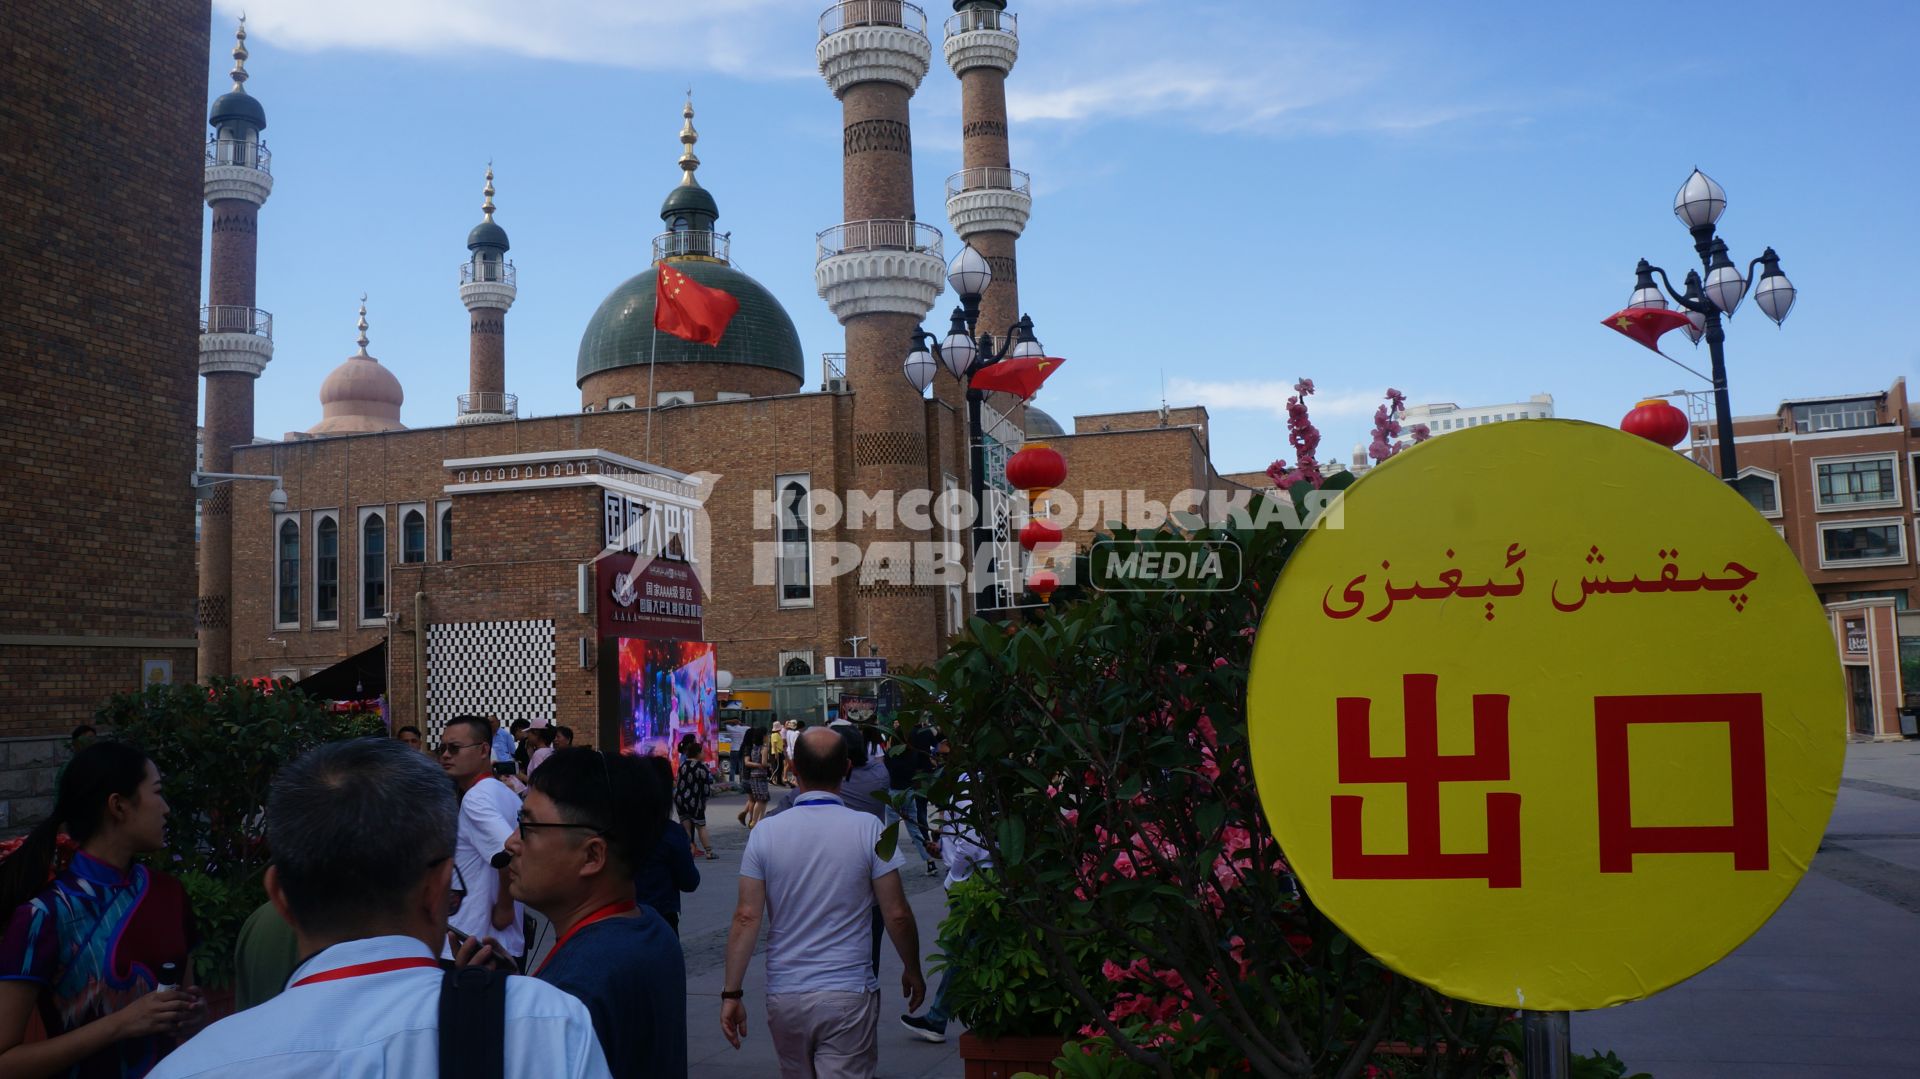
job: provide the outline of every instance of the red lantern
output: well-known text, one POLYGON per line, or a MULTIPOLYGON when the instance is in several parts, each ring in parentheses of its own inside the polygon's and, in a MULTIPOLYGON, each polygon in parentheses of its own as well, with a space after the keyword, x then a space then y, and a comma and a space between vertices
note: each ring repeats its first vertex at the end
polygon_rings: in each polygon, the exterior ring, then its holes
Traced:
POLYGON ((1040 493, 1058 487, 1066 477, 1067 472, 1065 460, 1060 453, 1043 443, 1030 443, 1009 458, 1006 467, 1006 477, 1013 486, 1026 491, 1030 498, 1037 498, 1040 493))
POLYGON ((1673 447, 1687 437, 1690 425, 1686 414, 1665 400, 1656 398, 1641 401, 1619 423, 1622 430, 1645 438, 1662 446, 1673 447))
POLYGON ((1050 570, 1044 569, 1038 569, 1029 576, 1026 583, 1029 591, 1039 596, 1043 604, 1049 601, 1052 594, 1058 589, 1060 582, 1058 576, 1050 570))
POLYGON ((1064 530, 1058 525, 1044 518, 1034 517, 1019 532, 1019 543, 1026 550, 1030 552, 1042 547, 1051 548, 1064 540, 1064 530))

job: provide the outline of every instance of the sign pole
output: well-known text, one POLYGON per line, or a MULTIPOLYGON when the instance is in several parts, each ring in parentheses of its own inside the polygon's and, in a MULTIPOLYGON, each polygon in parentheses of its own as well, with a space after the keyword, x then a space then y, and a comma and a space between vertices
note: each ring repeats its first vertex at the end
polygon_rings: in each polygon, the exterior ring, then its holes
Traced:
POLYGON ((1544 1012, 1528 1010, 1522 1013, 1523 1019, 1526 1079, 1568 1079, 1571 1073, 1570 1054, 1570 1013, 1563 1011, 1544 1012))

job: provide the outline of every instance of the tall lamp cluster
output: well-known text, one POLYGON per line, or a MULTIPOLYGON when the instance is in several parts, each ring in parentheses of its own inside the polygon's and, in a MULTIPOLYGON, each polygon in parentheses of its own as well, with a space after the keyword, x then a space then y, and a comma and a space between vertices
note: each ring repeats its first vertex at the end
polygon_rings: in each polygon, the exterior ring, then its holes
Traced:
MULTIPOLYGON (((1675 290, 1665 270, 1641 258, 1636 268, 1636 282, 1627 307, 1666 309, 1668 296, 1687 314, 1688 324, 1682 328, 1696 345, 1703 337, 1710 347, 1712 383, 1715 395, 1721 475, 1730 482, 1738 477, 1730 399, 1725 366, 1723 317, 1730 318, 1742 301, 1758 267, 1759 272, 1753 295, 1762 312, 1777 324, 1784 323, 1798 292, 1780 269, 1778 256, 1770 246, 1751 262, 1744 276, 1730 257, 1726 242, 1715 234, 1716 225, 1727 206, 1726 191, 1696 167, 1675 196, 1673 213, 1689 230, 1706 276, 1689 270, 1682 290, 1675 290)), ((1657 410, 1650 410, 1642 419, 1662 437, 1672 429, 1672 418, 1661 412, 1657 420, 1645 420, 1657 410)), ((1642 402, 1635 414, 1651 403, 1642 402)))
MULTIPOLYGON (((1030 317, 1024 315, 996 340, 993 334, 979 331, 981 301, 994 276, 988 261, 969 244, 949 262, 947 280, 962 302, 952 311, 948 335, 941 339, 917 327, 911 334, 902 374, 915 389, 923 394, 943 366, 966 387, 970 466, 970 490, 978 515, 974 527, 975 557, 985 557, 991 546, 992 530, 985 522, 985 437, 982 412, 986 391, 974 384, 974 376, 1007 360, 1045 357, 1030 317)), ((1064 539, 1062 529, 1037 511, 1039 495, 1065 481, 1065 460, 1053 448, 1035 442, 1009 457, 1007 468, 1008 482, 1029 494, 1029 520, 1018 535, 1022 547, 1033 553, 1056 546, 1064 539)), ((1026 588, 1045 603, 1059 586, 1059 576, 1043 566, 1026 578, 1026 588)), ((986 583, 976 595, 976 611, 991 610, 991 583, 986 583)))

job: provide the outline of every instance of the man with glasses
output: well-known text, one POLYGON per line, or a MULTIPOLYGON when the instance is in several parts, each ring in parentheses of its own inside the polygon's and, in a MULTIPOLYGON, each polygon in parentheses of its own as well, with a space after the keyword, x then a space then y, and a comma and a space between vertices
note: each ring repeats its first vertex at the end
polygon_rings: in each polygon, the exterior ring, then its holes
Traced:
MULTIPOLYGON (((537 771, 506 849, 513 859, 507 871, 512 894, 552 922, 556 943, 533 974, 585 1002, 614 1077, 685 1077, 688 1072, 685 962, 678 939, 657 912, 636 902, 633 875, 640 861, 658 846, 665 825, 671 789, 643 759, 586 748, 555 750, 537 771)), ((469 943, 460 958, 471 962, 480 945, 469 943)))
MULTIPOLYGON (((507 955, 516 959, 524 952, 523 911, 507 891, 506 870, 494 870, 491 859, 505 849, 521 808, 520 798, 493 775, 491 729, 487 719, 466 714, 448 721, 438 753, 441 767, 452 780, 461 798, 455 863, 459 880, 465 883, 465 893, 450 915, 449 926, 465 936, 493 938, 507 955)), ((454 953, 450 945, 445 953, 450 959, 454 953)))
MULTIPOLYGON (((443 974, 433 953, 443 939, 457 817, 454 794, 438 768, 390 738, 370 738, 321 745, 281 770, 274 780, 265 813, 273 859, 263 883, 275 910, 292 926, 301 960, 278 997, 214 1024, 161 1061, 149 1079, 215 1079, 221 1077, 355 1076, 359 1079, 431 1079, 439 1070, 443 974)), ((576 999, 533 978, 507 977, 501 1005, 502 1069, 505 1079, 606 1079, 609 1073, 586 1006, 576 999)), ((483 1032, 461 1028, 448 1033, 459 1039, 483 1037, 483 1032)))

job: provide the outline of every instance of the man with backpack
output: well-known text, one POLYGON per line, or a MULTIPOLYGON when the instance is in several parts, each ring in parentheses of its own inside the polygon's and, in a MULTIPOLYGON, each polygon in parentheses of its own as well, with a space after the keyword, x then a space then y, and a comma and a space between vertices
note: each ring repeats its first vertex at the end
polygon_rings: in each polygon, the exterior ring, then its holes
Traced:
POLYGON ((274 859, 263 880, 269 898, 294 929, 300 954, 307 956, 277 998, 216 1023, 160 1062, 151 1079, 358 1077, 492 1079, 610 1079, 588 1008, 568 993, 534 979, 475 970, 445 974, 436 956, 447 932, 446 911, 452 875, 457 810, 454 791, 441 769, 395 740, 380 738, 324 744, 284 768, 273 784, 265 817, 274 859))

